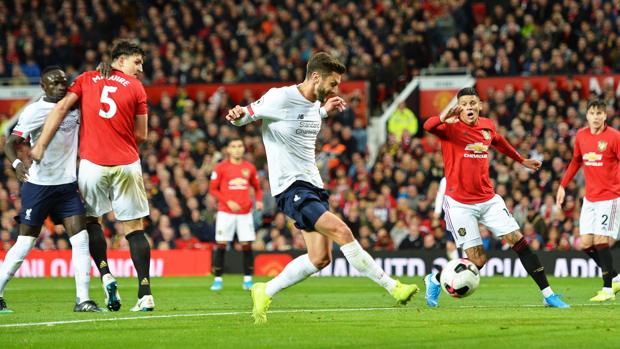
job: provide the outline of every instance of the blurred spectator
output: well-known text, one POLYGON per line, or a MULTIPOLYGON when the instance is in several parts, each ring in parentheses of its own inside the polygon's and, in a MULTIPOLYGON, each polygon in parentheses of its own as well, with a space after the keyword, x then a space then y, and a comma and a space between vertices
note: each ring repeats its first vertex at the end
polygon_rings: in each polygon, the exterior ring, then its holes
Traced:
POLYGON ((388 126, 387 128, 389 133, 395 135, 396 141, 401 142, 403 135, 403 133, 406 129, 408 132, 408 136, 416 137, 418 131, 419 123, 417 117, 411 109, 407 107, 406 103, 404 101, 399 103, 398 107, 390 117, 388 122, 388 126))

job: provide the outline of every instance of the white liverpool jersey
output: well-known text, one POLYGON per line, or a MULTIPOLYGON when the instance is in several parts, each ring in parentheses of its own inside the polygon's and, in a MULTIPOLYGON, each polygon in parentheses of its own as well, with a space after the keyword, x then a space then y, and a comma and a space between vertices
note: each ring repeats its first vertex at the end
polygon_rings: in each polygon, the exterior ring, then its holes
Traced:
MULTIPOLYGON (((75 182, 77 180, 76 169, 80 115, 79 110, 76 109, 69 112, 62 122, 46 150, 44 154, 41 162, 33 162, 29 170, 29 177, 28 182, 39 185, 57 185, 75 182)), ((55 107, 55 103, 45 102, 42 97, 41 99, 27 106, 23 111, 19 118, 18 122, 12 133, 27 139, 30 135, 30 144, 35 145, 41 133, 48 114, 55 107)))
POLYGON ((249 114, 233 123, 238 126, 262 119, 262 134, 267 156, 271 191, 274 196, 283 192, 294 182, 298 180, 309 182, 319 188, 323 188, 323 182, 316 164, 315 150, 317 137, 321 128, 322 119, 320 111, 321 105, 319 101, 311 102, 302 95, 297 85, 278 88, 272 88, 258 100, 252 103, 247 107, 249 114))

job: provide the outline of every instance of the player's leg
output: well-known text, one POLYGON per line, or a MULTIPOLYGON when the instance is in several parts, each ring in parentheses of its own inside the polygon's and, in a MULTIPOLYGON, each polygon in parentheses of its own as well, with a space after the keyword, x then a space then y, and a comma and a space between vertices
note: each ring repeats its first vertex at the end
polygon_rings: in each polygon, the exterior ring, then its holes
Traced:
MULTIPOLYGON (((463 204, 449 197, 446 197, 443 204, 445 215, 446 228, 451 233, 455 243, 455 247, 462 248, 467 255, 468 250, 476 246, 481 246, 482 244, 480 237, 479 227, 477 218, 480 213, 479 205, 473 205, 463 204)), ((429 307, 437 307, 441 289, 440 285, 441 271, 429 273, 424 279, 426 288, 425 295, 426 302, 429 307)), ((474 264, 483 266, 484 262, 480 259, 485 255, 478 256, 472 251, 468 251, 474 259, 470 258, 474 264)))
POLYGON ((216 217, 216 243, 212 257, 212 272, 214 276, 214 281, 210 289, 213 291, 220 291, 223 287, 223 280, 222 278, 223 274, 226 250, 228 246, 228 243, 232 241, 234 236, 235 230, 237 226, 237 219, 238 215, 232 214, 226 212, 218 211, 216 217))
POLYGON ((286 265, 284 269, 274 278, 266 283, 256 283, 251 289, 253 301, 253 316, 257 324, 265 323, 267 321, 266 314, 272 297, 282 290, 299 283, 326 266, 331 262, 331 240, 325 236, 314 232, 308 232, 301 230, 306 244, 308 253, 297 257, 286 265))
POLYGON ((112 207, 117 220, 122 222, 124 235, 129 243, 131 257, 138 276, 138 303, 130 310, 135 311, 154 311, 154 300, 151 292, 150 275, 150 245, 146 237, 142 218, 149 215, 149 208, 139 160, 131 164, 115 167, 110 179, 112 207))
POLYGON ((129 243, 131 257, 136 270, 139 284, 138 293, 138 303, 130 310, 135 311, 150 311, 154 310, 154 302, 151 291, 150 274, 150 246, 143 228, 143 223, 141 218, 129 221, 123 221, 124 231, 130 231, 125 236, 129 243))
POLYGON ((91 300, 89 293, 90 280, 91 258, 89 251, 89 238, 86 230, 85 217, 82 211, 82 214, 70 216, 63 219, 63 224, 70 238, 69 238, 72 248, 72 263, 74 271, 74 275, 76 284, 76 304, 73 311, 80 312, 99 312, 101 310, 93 300, 91 300))
POLYGON ((610 240, 616 237, 620 222, 618 210, 618 203, 619 199, 610 200, 591 203, 591 205, 594 209, 594 225, 590 228, 593 232, 593 245, 598 257, 598 264, 602 271, 603 287, 600 292, 589 300, 593 301, 602 301, 615 300, 615 294, 612 280, 618 275, 613 266, 613 258, 611 252, 610 240))
POLYGON ((237 215, 236 226, 236 230, 241 247, 243 256, 243 271, 244 275, 243 284, 243 290, 249 290, 252 286, 252 278, 254 267, 254 261, 252 249, 252 242, 256 240, 256 235, 254 227, 254 220, 251 212, 246 214, 237 215))
POLYGON ((554 293, 549 284, 542 265, 537 255, 533 253, 528 243, 524 238, 516 221, 508 211, 503 200, 499 195, 495 195, 495 197, 484 204, 483 211, 480 222, 488 228, 496 237, 505 239, 512 249, 518 256, 524 268, 536 283, 541 291, 544 298, 543 302, 546 306, 562 308, 568 308, 569 306, 561 300, 559 296, 554 293))
POLYGON ((78 181, 79 189, 84 199, 84 203, 86 211, 86 229, 89 236, 89 252, 99 271, 106 298, 106 304, 110 310, 115 311, 120 310, 120 297, 118 297, 118 289, 116 281, 112 275, 109 266, 107 258, 107 245, 101 224, 102 220, 101 216, 112 210, 112 204, 110 198, 110 190, 111 182, 109 174, 109 167, 100 166, 83 159, 80 161, 78 181))
POLYGON ((331 263, 331 240, 325 236, 314 232, 307 232, 302 230, 308 253, 303 255, 299 256, 285 266, 282 272, 266 284, 266 291, 268 296, 272 297, 279 292, 284 289, 294 285, 302 281, 331 263))
POLYGON ((41 225, 37 226, 32 226, 21 224, 19 227, 20 233, 14 245, 8 251, 0 268, 0 314, 5 313, 12 313, 12 310, 9 309, 4 299, 4 291, 8 283, 17 271, 23 262, 30 250, 33 248, 41 229, 41 225))
POLYGON ((89 239, 86 227, 85 208, 78 190, 78 182, 55 186, 56 190, 55 200, 50 211, 50 215, 55 223, 62 222, 68 235, 72 248, 72 262, 76 286, 76 304, 73 311, 80 312, 91 312, 102 311, 90 298, 89 291, 90 280, 91 258, 89 251, 89 239))
POLYGON ((19 215, 16 219, 19 224, 19 235, 15 243, 7 253, 0 269, 0 293, 1 307, 0 311, 9 312, 3 297, 5 288, 7 284, 21 265, 29 252, 33 248, 44 221, 48 215, 51 204, 54 196, 50 186, 42 186, 27 182, 22 185, 21 191, 22 205, 19 215))

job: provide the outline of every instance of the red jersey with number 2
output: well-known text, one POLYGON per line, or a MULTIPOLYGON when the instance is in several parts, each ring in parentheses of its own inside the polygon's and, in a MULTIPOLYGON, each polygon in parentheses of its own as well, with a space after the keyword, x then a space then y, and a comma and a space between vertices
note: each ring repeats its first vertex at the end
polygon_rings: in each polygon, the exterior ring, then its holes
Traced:
POLYGON ((109 78, 105 79, 96 71, 85 72, 75 80, 69 90, 80 98, 81 108, 80 157, 98 165, 107 166, 124 165, 133 163, 139 160, 138 148, 134 133, 136 115, 147 115, 147 96, 142 84, 138 79, 115 70, 109 78))

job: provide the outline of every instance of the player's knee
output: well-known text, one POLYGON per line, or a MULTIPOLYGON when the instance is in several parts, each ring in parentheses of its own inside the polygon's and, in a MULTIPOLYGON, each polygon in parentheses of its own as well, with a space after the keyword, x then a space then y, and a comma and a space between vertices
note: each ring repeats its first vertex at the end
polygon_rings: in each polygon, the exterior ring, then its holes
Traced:
POLYGON ((343 222, 339 222, 332 230, 332 234, 336 242, 341 245, 344 244, 348 243, 354 240, 354 238, 352 232, 348 226, 343 222))
POLYGON ((332 259, 331 254, 327 253, 316 256, 310 256, 310 260, 313 265, 318 269, 320 270, 324 268, 329 265, 332 261, 332 259))
POLYGON ((580 244, 581 250, 585 251, 586 250, 590 249, 594 246, 593 245, 592 241, 581 240, 580 244))

